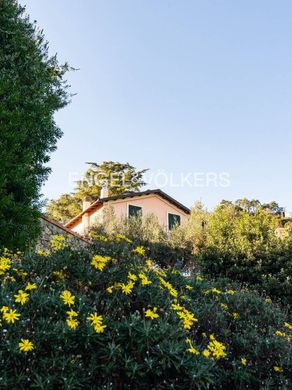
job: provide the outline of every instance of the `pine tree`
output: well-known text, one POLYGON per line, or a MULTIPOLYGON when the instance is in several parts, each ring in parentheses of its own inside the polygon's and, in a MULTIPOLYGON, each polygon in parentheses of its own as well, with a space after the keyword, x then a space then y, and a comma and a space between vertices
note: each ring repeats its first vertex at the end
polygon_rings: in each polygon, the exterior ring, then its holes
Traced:
POLYGON ((63 194, 57 200, 51 199, 46 206, 46 211, 49 216, 63 223, 66 222, 78 214, 82 209, 82 202, 85 197, 89 196, 94 200, 98 198, 102 187, 106 184, 110 196, 118 195, 126 191, 138 191, 146 184, 143 179, 143 176, 147 169, 138 170, 127 162, 128 163, 123 163, 111 161, 104 161, 99 164, 93 162, 89 163, 91 166, 85 173, 81 181, 77 181, 75 191, 70 194, 63 194))

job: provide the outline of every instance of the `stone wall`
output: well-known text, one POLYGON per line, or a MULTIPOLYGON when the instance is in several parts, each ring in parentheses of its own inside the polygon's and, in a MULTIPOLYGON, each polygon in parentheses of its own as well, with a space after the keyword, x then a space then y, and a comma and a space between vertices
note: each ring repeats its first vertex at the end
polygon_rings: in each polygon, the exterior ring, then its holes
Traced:
POLYGON ((50 219, 45 216, 41 216, 41 235, 38 242, 37 249, 50 249, 50 241, 53 235, 61 235, 65 237, 70 246, 77 248, 81 247, 83 248, 90 247, 91 243, 90 241, 86 239, 74 232, 64 226, 58 222, 50 219))

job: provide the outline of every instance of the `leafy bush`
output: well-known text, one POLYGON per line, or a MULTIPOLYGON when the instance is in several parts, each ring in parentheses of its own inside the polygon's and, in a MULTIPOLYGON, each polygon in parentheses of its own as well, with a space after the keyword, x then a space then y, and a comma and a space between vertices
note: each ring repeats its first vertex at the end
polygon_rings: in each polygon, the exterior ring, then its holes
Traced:
POLYGON ((145 247, 148 256, 155 258, 156 262, 163 266, 190 267, 195 269, 196 263, 194 260, 192 242, 187 235, 187 232, 184 226, 175 226, 170 232, 166 232, 160 224, 156 215, 152 214, 128 218, 116 218, 113 210, 110 206, 105 209, 105 217, 103 223, 96 223, 89 235, 94 238, 96 234, 106 235, 112 237, 118 234, 123 234, 132 240, 136 245, 145 247))
POLYGON ((24 256, 3 253, 0 264, 1 280, 0 300, 2 319, 0 360, 1 388, 78 389, 83 388, 114 389, 262 389, 291 389, 291 345, 292 327, 283 312, 273 304, 265 301, 254 292, 225 289, 221 289, 198 276, 188 277, 170 268, 161 269, 145 256, 144 247, 135 247, 128 238, 118 235, 113 240, 100 236, 91 253, 81 250, 73 252, 59 236, 53 239, 51 252, 45 251, 24 256))
POLYGON ((250 214, 245 211, 237 211, 234 206, 229 205, 226 207, 218 207, 210 217, 207 229, 206 240, 205 246, 198 256, 202 272, 208 276, 217 277, 227 277, 233 280, 249 284, 273 298, 280 301, 286 305, 292 305, 292 239, 288 236, 284 239, 279 239, 275 234, 275 230, 277 222, 277 218, 268 214, 261 209, 254 214, 250 214))

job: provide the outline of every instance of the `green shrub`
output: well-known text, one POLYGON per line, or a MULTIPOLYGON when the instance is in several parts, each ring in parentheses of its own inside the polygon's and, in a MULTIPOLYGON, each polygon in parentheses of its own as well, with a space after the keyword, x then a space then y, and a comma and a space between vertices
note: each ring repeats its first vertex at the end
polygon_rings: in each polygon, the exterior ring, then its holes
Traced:
POLYGON ((105 209, 105 217, 103 223, 96 223, 89 235, 94 238, 96 234, 105 235, 109 237, 113 237, 118 234, 122 234, 132 240, 137 245, 142 245, 146 250, 148 256, 155 259, 157 263, 163 266, 175 266, 179 268, 186 268, 195 269, 196 263, 193 254, 193 245, 187 230, 184 226, 176 226, 169 232, 165 231, 158 221, 157 217, 153 214, 128 218, 116 218, 113 210, 110 206, 105 209))
POLYGON ((253 214, 248 213, 242 210, 238 211, 233 205, 217 207, 209 219, 206 234, 206 244, 197 257, 201 270, 205 275, 213 277, 226 277, 241 283, 245 283, 279 301, 283 304, 292 306, 292 239, 288 236, 284 239, 280 239, 274 234, 278 221, 277 217, 267 214, 264 210, 260 210, 253 214))
POLYGON ((109 239, 101 236, 96 242, 92 252, 72 251, 59 236, 54 238, 51 253, 42 251, 37 254, 18 256, 3 254, 0 265, 1 275, 0 305, 2 318, 1 339, 0 379, 2 388, 77 389, 172 389, 290 389, 292 384, 291 371, 291 326, 288 319, 278 307, 265 301, 254 292, 227 289, 223 290, 198 276, 188 277, 170 268, 162 270, 146 257, 142 247, 136 247, 122 235, 109 239), (21 315, 13 323, 9 322, 10 309, 21 315))
POLYGON ((226 277, 232 280, 247 284, 285 305, 292 306, 292 245, 287 243, 287 245, 282 244, 277 246, 268 253, 254 253, 252 257, 248 258, 243 254, 235 256, 229 252, 221 252, 215 248, 209 248, 202 252, 199 258, 202 272, 210 277, 226 277))

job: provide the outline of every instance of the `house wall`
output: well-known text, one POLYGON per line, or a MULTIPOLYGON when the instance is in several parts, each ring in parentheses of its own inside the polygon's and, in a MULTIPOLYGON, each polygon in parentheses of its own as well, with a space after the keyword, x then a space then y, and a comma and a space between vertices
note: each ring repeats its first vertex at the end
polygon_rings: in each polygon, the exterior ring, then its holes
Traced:
POLYGON ((72 228, 70 229, 73 231, 81 235, 85 234, 84 233, 84 227, 83 222, 81 222, 72 228))
MULTIPOLYGON (((144 216, 147 215, 152 214, 156 215, 161 226, 167 231, 168 225, 168 213, 178 214, 181 218, 181 224, 186 224, 189 215, 185 213, 181 210, 166 200, 154 194, 150 196, 143 196, 135 198, 117 199, 119 200, 111 201, 107 202, 104 207, 92 213, 89 218, 90 226, 93 226, 96 222, 102 223, 104 216, 104 212, 105 206, 111 206, 112 207, 116 217, 119 219, 123 218, 128 217, 128 206, 131 205, 142 207, 142 213, 144 216)), ((72 230, 80 234, 84 234, 84 226, 83 222, 78 223, 72 230)))
POLYGON ((181 224, 185 224, 189 216, 181 210, 176 207, 169 202, 158 196, 154 194, 154 195, 136 198, 130 198, 119 200, 109 202, 108 204, 113 207, 115 214, 117 218, 123 218, 128 216, 128 205, 132 205, 142 207, 142 216, 152 214, 156 215, 160 224, 163 228, 167 229, 168 223, 168 213, 180 215, 181 219, 181 224))

